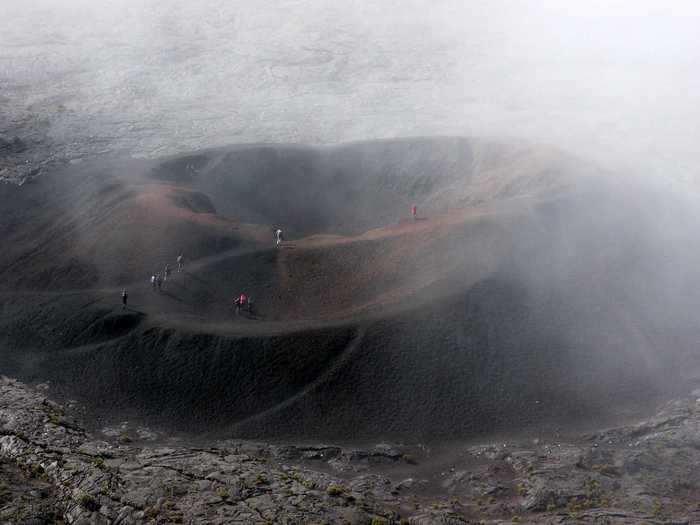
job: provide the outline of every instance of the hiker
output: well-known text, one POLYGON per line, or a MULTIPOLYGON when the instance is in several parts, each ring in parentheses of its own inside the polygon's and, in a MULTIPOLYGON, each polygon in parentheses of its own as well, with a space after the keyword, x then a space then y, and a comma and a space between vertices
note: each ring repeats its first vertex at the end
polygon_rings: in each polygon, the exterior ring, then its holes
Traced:
POLYGON ((236 308, 236 314, 239 315, 242 308, 248 308, 249 303, 247 297, 245 293, 241 293, 239 297, 234 301, 234 304, 236 308))
POLYGON ((413 205, 411 210, 412 214, 413 220, 416 220, 417 218, 417 206, 415 205, 413 205))
POLYGON ((171 270, 169 266, 170 265, 166 263, 164 270, 164 281, 168 281, 167 280, 171 272, 171 270))
POLYGON ((182 254, 179 254, 177 258, 178 273, 182 271, 183 267, 184 259, 182 254))
POLYGON ((159 271, 156 275, 156 282, 158 290, 160 291, 162 287, 163 280, 161 275, 159 271))
POLYGON ((122 309, 124 309, 127 307, 128 295, 126 289, 123 289, 121 294, 122 302, 122 309))
POLYGON ((283 234, 282 230, 278 228, 275 232, 276 238, 276 246, 279 247, 283 241, 283 234))
POLYGON ((156 276, 157 275, 153 274, 150 281, 151 281, 152 290, 155 291, 156 287, 156 276))

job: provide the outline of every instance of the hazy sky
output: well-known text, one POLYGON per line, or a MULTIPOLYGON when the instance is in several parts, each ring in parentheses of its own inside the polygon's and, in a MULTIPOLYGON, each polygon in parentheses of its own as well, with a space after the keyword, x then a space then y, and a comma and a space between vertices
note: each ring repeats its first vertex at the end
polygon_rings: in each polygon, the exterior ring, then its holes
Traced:
POLYGON ((218 0, 34 0, 22 2, 0 1, 0 124, 31 119, 47 123, 50 139, 58 144, 91 144, 91 151, 154 155, 209 145, 258 141, 321 143, 409 135, 454 134, 514 136, 557 145, 597 159, 655 172, 692 176, 700 161, 700 2, 517 0, 432 1, 426 0, 266 0, 244 1, 218 0))

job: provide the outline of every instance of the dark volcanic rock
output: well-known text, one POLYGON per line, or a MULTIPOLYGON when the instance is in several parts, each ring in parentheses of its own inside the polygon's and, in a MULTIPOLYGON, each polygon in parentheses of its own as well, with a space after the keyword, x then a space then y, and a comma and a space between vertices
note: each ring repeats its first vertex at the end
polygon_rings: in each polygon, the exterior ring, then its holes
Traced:
POLYGON ((408 461, 404 448, 381 445, 367 451, 333 446, 276 446, 245 442, 224 442, 206 449, 163 444, 140 447, 128 443, 127 435, 104 442, 85 432, 62 407, 18 382, 3 377, 0 381, 0 514, 3 523, 142 523, 256 523, 449 524, 557 523, 684 524, 699 523, 700 408, 696 396, 669 404, 652 419, 637 425, 601 432, 578 443, 537 443, 534 447, 508 443, 465 447, 454 459, 454 465, 441 472, 419 471, 429 479, 405 478, 405 470, 431 464, 428 451, 419 461, 408 461), (345 474, 343 478, 323 472, 327 466, 345 474), (301 463, 317 464, 320 469, 309 469, 301 463))
POLYGON ((11 139, 1 136, 0 137, 0 155, 6 155, 20 153, 24 152, 27 148, 26 144, 23 140, 16 136, 11 139))

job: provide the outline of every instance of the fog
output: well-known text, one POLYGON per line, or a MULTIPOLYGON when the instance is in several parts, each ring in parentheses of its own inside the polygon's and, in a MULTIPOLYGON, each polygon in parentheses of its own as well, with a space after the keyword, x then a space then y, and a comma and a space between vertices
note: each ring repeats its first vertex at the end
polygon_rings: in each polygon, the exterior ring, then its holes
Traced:
POLYGON ((555 145, 622 171, 657 174, 683 179, 694 178, 700 154, 696 146, 700 124, 700 4, 688 1, 490 1, 362 0, 339 2, 316 0, 242 1, 36 0, 0 3, 0 133, 46 145, 53 155, 72 158, 102 154, 154 156, 210 146, 244 142, 284 142, 327 144, 366 139, 423 135, 474 135, 512 137, 555 145))

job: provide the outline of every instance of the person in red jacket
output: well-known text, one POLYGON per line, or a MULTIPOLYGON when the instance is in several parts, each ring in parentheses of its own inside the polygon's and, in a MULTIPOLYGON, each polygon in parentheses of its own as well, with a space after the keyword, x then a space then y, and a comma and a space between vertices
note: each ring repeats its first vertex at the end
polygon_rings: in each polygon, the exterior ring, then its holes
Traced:
POLYGON ((417 206, 415 205, 413 205, 411 210, 413 219, 416 220, 417 218, 417 206))
POLYGON ((248 306, 248 299, 245 293, 241 293, 241 294, 234 302, 236 309, 236 315, 240 314, 241 309, 249 307, 248 306))

